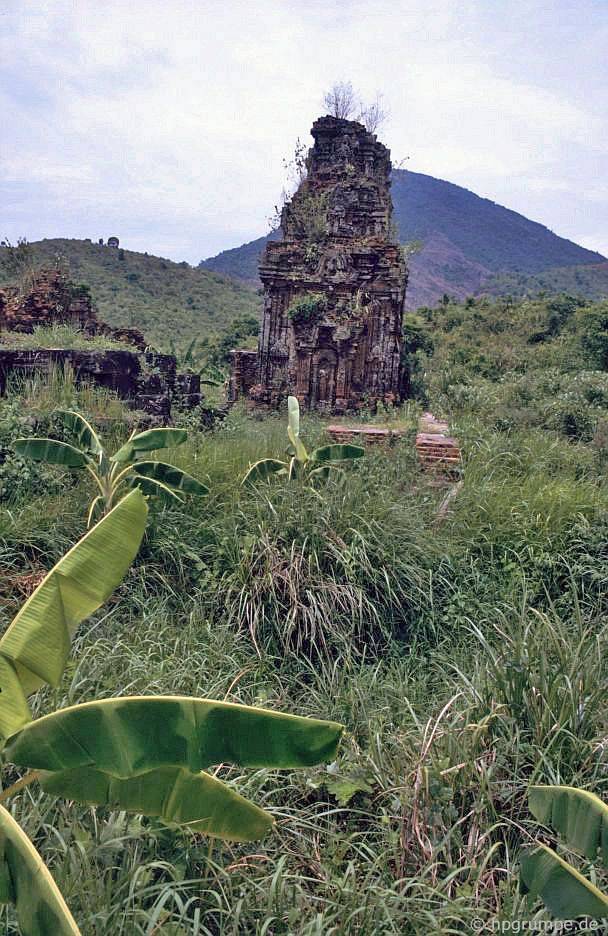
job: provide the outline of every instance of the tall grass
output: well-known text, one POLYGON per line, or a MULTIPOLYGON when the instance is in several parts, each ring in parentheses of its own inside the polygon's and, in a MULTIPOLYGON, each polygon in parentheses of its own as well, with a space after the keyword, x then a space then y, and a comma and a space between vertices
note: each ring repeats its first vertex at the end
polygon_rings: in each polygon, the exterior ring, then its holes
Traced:
MULTIPOLYGON (((29 787, 10 806, 48 860, 85 934, 189 934, 451 934, 472 932, 473 920, 527 919, 545 912, 522 902, 515 883, 519 850, 537 833, 527 816, 526 791, 529 782, 570 782, 606 795, 606 729, 607 489, 592 445, 532 426, 506 433, 469 410, 455 423, 465 451, 465 484, 440 526, 434 521, 445 492, 432 486, 416 467, 409 437, 387 453, 373 453, 321 488, 276 481, 247 490, 239 483, 251 460, 284 453, 284 419, 251 420, 234 410, 222 428, 192 435, 174 454, 176 463, 211 485, 211 497, 174 508, 154 506, 139 559, 112 601, 76 634, 73 661, 59 690, 36 696, 36 711, 119 693, 192 693, 345 721, 347 734, 337 763, 301 773, 219 769, 228 781, 276 814, 277 830, 255 845, 225 845, 110 810, 63 805, 29 787)), ((18 576, 34 568, 48 568, 83 530, 88 481, 74 482, 62 496, 46 474, 6 499, 0 510, 0 622, 7 623, 19 606, 18 576)), ((52 427, 52 407, 68 397, 92 416, 109 416, 106 431, 124 437, 115 401, 82 396, 60 383, 17 388, 0 409, 0 432, 13 433, 14 410, 24 405, 52 427)), ((323 433, 322 422, 306 418, 303 429, 312 446, 323 433)), ((10 908, 0 918, 11 935, 18 933, 10 908)))

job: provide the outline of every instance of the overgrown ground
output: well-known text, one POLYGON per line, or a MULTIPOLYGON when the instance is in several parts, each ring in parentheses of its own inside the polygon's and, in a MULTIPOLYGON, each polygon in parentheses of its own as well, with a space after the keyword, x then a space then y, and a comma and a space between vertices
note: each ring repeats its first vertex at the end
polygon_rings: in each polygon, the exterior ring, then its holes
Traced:
MULTIPOLYGON (((43 853, 85 934, 437 934, 481 932, 481 921, 546 918, 540 906, 527 907, 517 890, 518 852, 539 833, 525 806, 530 782, 571 782, 606 796, 606 613, 608 605, 608 487, 606 483, 608 380, 602 356, 602 307, 541 300, 527 304, 446 306, 410 322, 415 391, 427 399, 409 403, 398 416, 411 432, 390 453, 373 453, 319 490, 278 481, 246 491, 239 482, 250 460, 285 452, 284 417, 255 422, 236 409, 223 426, 210 433, 193 432, 173 460, 212 486, 211 496, 177 509, 155 507, 140 557, 113 601, 77 634, 70 673, 57 693, 38 696, 38 710, 120 693, 192 693, 340 720, 348 727, 338 763, 302 772, 221 771, 237 788, 277 815, 277 830, 252 847, 211 844, 201 836, 169 832, 153 821, 54 801, 31 786, 13 799, 11 808, 43 853), (450 419, 464 451, 464 485, 443 523, 436 518, 443 493, 420 473, 412 451, 416 419, 424 404, 450 419)), ((10 440, 35 429, 59 434, 55 405, 78 405, 118 441, 126 432, 121 404, 58 379, 14 388, 0 406, 0 614, 4 624, 15 614, 31 575, 49 567, 82 532, 90 486, 83 478, 18 462, 10 440)), ((321 437, 324 425, 313 417, 302 420, 307 441, 321 437)))

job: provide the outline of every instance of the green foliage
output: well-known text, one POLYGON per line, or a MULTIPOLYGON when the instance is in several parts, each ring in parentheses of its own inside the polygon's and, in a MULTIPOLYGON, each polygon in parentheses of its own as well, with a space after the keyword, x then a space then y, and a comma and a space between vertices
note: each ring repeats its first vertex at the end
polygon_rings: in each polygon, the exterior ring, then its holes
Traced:
POLYGON ((314 325, 323 319, 327 306, 327 300, 324 294, 320 293, 308 293, 294 300, 288 308, 287 313, 289 319, 295 326, 310 325, 314 325))
POLYGON ((248 484, 267 479, 274 474, 285 475, 291 480, 306 478, 313 481, 317 478, 327 479, 331 469, 337 470, 336 463, 361 458, 365 453, 362 447, 353 445, 337 444, 321 446, 309 454, 300 438, 300 422, 299 403, 296 397, 288 396, 288 436, 292 449, 292 456, 288 462, 270 458, 263 459, 250 466, 243 479, 243 484, 248 484))
POLYGON ((6 331, 0 335, 0 348, 13 348, 21 350, 52 349, 57 348, 88 351, 92 350, 125 350, 125 344, 103 336, 91 336, 70 325, 64 324, 58 324, 50 326, 37 326, 32 333, 22 333, 6 331))
POLYGON ((78 625, 102 605, 121 581, 137 553, 144 531, 147 509, 140 492, 134 490, 62 558, 40 584, 16 616, 0 640, 0 740, 2 744, 31 719, 27 697, 45 684, 57 686, 61 680, 69 655, 71 639, 78 625))
MULTIPOLYGON (((580 296, 593 300, 604 300, 608 292, 608 265, 598 257, 596 262, 585 263, 577 259, 572 266, 571 261, 562 266, 553 265, 541 271, 530 274, 519 272, 507 272, 497 273, 484 282, 484 291, 495 296, 511 296, 515 298, 537 297, 561 293, 580 296)), ((558 262, 552 258, 551 263, 558 262)))
MULTIPOLYGON (((0 639, 0 726, 4 760, 22 767, 36 768, 3 793, 1 799, 39 779, 44 791, 86 803, 101 804, 161 817, 165 822, 187 824, 191 830, 241 842, 259 838, 272 826, 272 817, 237 794, 204 770, 215 763, 230 761, 243 766, 303 767, 334 758, 342 731, 340 724, 291 716, 262 709, 188 697, 128 697, 68 707, 32 721, 26 697, 46 683, 57 686, 64 672, 75 627, 102 605, 123 578, 139 548, 145 529, 147 507, 140 491, 133 491, 68 552, 44 579, 0 639)), ((48 933, 75 934, 79 931, 55 884, 30 840, 0 805, 0 901, 15 903, 24 936, 44 936, 48 933)), ((81 437, 98 449, 98 441, 90 429, 82 426, 81 437)))
MULTIPOLYGON (((584 790, 566 786, 531 786, 529 796, 530 810, 539 822, 552 827, 562 836, 568 846, 592 861, 596 860, 599 849, 603 865, 608 867, 608 808, 597 796, 584 790)), ((544 844, 522 856, 520 876, 522 891, 534 897, 540 896, 554 917, 572 920, 584 916, 603 918, 608 911, 608 898, 575 868, 544 844)))
POLYGON ((183 444, 187 437, 187 430, 175 428, 156 428, 137 433, 135 429, 128 440, 111 456, 107 455, 96 432, 81 414, 71 411, 59 411, 58 415, 62 418, 66 429, 78 442, 79 448, 65 442, 49 438, 20 438, 14 441, 14 449, 19 456, 33 461, 53 464, 72 469, 86 469, 94 480, 99 492, 90 504, 88 515, 89 526, 98 511, 106 513, 112 509, 118 497, 129 488, 138 488, 148 495, 183 502, 182 494, 207 495, 209 490, 206 486, 177 467, 158 461, 142 461, 142 454, 183 444))
POLYGON ((608 301, 581 309, 578 318, 578 329, 581 336, 581 346, 591 369, 608 370, 608 301))
POLYGON ((0 240, 0 248, 3 248, 0 254, 0 259, 2 271, 10 278, 17 281, 21 281, 31 273, 34 266, 32 246, 25 237, 20 237, 15 245, 7 239, 0 240))
POLYGON ((44 493, 57 492, 60 488, 49 470, 33 463, 28 459, 21 456, 14 450, 14 440, 26 432, 32 432, 31 417, 24 413, 23 407, 18 400, 12 400, 3 405, 0 411, 0 501, 5 501, 11 498, 20 498, 26 493, 30 496, 44 493))
MULTIPOLYGON (((33 715, 121 696, 198 696, 346 722, 348 732, 332 764, 288 773, 223 764, 215 778, 275 817, 274 832, 258 845, 210 843, 202 835, 127 811, 141 806, 144 787, 85 767, 41 781, 51 789, 80 790, 81 800, 54 799, 34 783, 11 797, 11 811, 47 863, 79 923, 97 936, 210 931, 221 936, 260 932, 465 933, 506 920, 551 927, 549 911, 521 896, 517 882, 520 859, 537 837, 602 893, 608 893, 608 874, 599 862, 572 853, 529 815, 529 786, 572 785, 604 798, 607 762, 605 685, 608 679, 608 490, 602 425, 608 417, 607 373, 586 368, 578 320, 587 306, 572 307, 567 296, 510 302, 481 299, 418 312, 417 328, 433 342, 433 354, 418 349, 420 384, 435 415, 447 417, 464 453, 464 483, 440 524, 436 515, 445 496, 417 466, 413 442, 421 406, 413 400, 390 417, 406 434, 387 452, 369 449, 344 484, 333 470, 324 484, 241 485, 249 463, 266 458, 287 463, 284 418, 250 419, 237 404, 222 424, 203 434, 193 427, 171 458, 186 473, 209 480, 212 497, 191 499, 187 511, 169 502, 152 511, 138 562, 121 586, 120 597, 80 627, 73 638, 74 654, 58 687, 29 697, 33 715), (577 412, 578 433, 566 435, 562 414, 577 412)), ((71 471, 69 496, 57 497, 63 470, 23 461, 33 473, 0 509, 0 625, 8 624, 21 605, 23 580, 52 566, 77 536, 89 494, 87 472, 71 471)), ((13 438, 31 433, 62 439, 55 407, 82 410, 91 425, 102 425, 110 452, 121 446, 134 415, 109 395, 40 379, 10 388, 0 407, 7 453, 13 438)), ((324 446, 325 419, 306 415, 306 451, 324 446)), ((181 784, 183 766, 151 768, 165 772, 153 782, 181 784)), ((0 928, 19 934, 12 909, 2 910, 0 928)), ((366 424, 369 412, 352 418, 366 424)))
POLYGON ((47 868, 29 839, 4 807, 0 805, 0 872, 2 876, 2 891, 0 895, 0 903, 15 903, 23 936, 45 936, 52 933, 58 936, 79 936, 80 932, 61 894, 47 868))
POLYGON ((547 846, 540 845, 532 852, 525 854, 521 861, 521 882, 522 892, 533 896, 541 896, 553 917, 572 921, 584 917, 604 919, 608 908, 608 898, 574 868, 547 846))
POLYGON ((299 237, 304 239, 310 245, 319 244, 324 240, 327 234, 327 214, 329 193, 314 191, 308 188, 305 181, 292 198, 285 204, 281 218, 282 224, 289 224, 289 230, 299 237))
POLYGON ((236 348, 245 347, 254 347, 258 344, 252 340, 259 334, 259 321, 255 316, 250 315, 236 317, 225 332, 218 338, 210 344, 208 361, 211 367, 224 367, 230 362, 230 351, 236 348))

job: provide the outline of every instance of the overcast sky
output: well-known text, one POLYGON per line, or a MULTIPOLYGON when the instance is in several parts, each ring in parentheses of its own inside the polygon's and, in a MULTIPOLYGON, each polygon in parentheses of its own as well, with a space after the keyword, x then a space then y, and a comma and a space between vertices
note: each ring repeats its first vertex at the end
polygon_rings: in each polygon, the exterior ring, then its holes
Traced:
POLYGON ((308 143, 311 121, 322 112, 323 93, 334 81, 350 79, 365 98, 382 92, 391 114, 379 134, 406 167, 460 184, 543 223, 557 233, 608 255, 608 0, 230 0, 14 0, 7 9, 0 3, 0 237, 105 237, 116 233, 127 248, 192 262, 265 233, 284 181, 283 160, 291 155, 298 136, 308 143))

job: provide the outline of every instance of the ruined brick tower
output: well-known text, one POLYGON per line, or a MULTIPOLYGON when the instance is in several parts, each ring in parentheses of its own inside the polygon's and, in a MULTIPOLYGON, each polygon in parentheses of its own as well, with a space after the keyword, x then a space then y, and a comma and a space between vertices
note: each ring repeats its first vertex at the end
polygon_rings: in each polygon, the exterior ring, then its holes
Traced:
POLYGON ((326 116, 315 121, 311 131, 315 142, 306 159, 307 176, 281 214, 282 240, 268 242, 259 267, 264 290, 264 307, 258 352, 233 351, 231 398, 246 395, 253 406, 275 407, 289 394, 295 394, 303 406, 334 414, 379 401, 391 403, 400 399, 401 381, 402 315, 407 275, 403 254, 391 230, 390 151, 358 122, 326 116))

